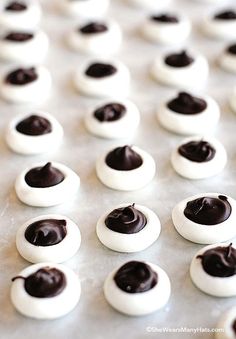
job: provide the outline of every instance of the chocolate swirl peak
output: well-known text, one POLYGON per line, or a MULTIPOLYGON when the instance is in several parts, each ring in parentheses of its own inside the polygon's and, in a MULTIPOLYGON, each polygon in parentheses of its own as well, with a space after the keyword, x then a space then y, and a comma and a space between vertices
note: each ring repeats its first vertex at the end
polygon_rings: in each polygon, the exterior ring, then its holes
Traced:
POLYGON ((12 32, 8 34, 4 37, 4 40, 16 42, 23 42, 31 40, 34 36, 34 35, 30 33, 18 32, 12 32))
POLYGON ((113 231, 120 233, 127 234, 132 234, 137 233, 143 229, 146 225, 147 224, 147 220, 144 214, 140 211, 135 208, 135 204, 126 207, 122 207, 114 210, 106 217, 105 221, 105 225, 110 229, 113 231))
POLYGON ((95 118, 101 122, 109 122, 116 121, 120 119, 125 115, 126 111, 126 110, 125 106, 118 103, 109 103, 111 104, 107 104, 97 109, 94 113, 95 118))
POLYGON ((52 131, 52 127, 50 122, 46 118, 36 115, 31 115, 18 123, 16 126, 16 130, 21 133, 27 135, 33 136, 37 136, 50 133, 52 131))
POLYGON ((60 294, 64 289, 66 285, 66 278, 63 272, 55 268, 45 267, 38 270, 32 274, 27 277, 18 276, 13 278, 12 281, 14 281, 17 279, 24 279, 24 287, 27 293, 32 296, 38 298, 49 298, 54 297, 60 294))
POLYGON ((27 172, 25 176, 25 180, 28 185, 32 187, 40 188, 44 188, 54 186, 60 183, 65 179, 64 175, 61 171, 56 168, 54 168, 50 162, 45 165, 46 166, 38 167, 34 168, 27 172))
POLYGON ((145 263, 136 261, 130 261, 122 266, 116 273, 114 277, 115 282, 118 287, 122 290, 128 293, 140 293, 148 291, 152 289, 158 282, 158 278, 157 273, 153 271, 151 267, 145 263))
POLYGON ((143 164, 143 161, 140 155, 136 152, 129 146, 125 145, 127 146, 119 147, 111 151, 106 157, 105 161, 107 165, 113 169, 121 171, 126 171, 133 170, 139 167, 143 164))
POLYGON ((198 114, 202 112, 207 108, 207 104, 205 100, 195 97, 185 92, 180 92, 177 97, 170 101, 167 105, 168 108, 173 111, 180 114, 185 114, 189 115, 194 114, 198 114))
POLYGON ((172 54, 167 56, 165 59, 165 63, 170 66, 173 67, 179 68, 188 66, 194 62, 194 60, 191 56, 190 57, 186 51, 182 51, 181 53, 172 54))
POLYGON ((80 32, 84 34, 93 34, 106 32, 108 29, 106 25, 102 23, 98 22, 92 22, 80 28, 80 32))
POLYGON ((191 161, 200 163, 203 162, 207 162, 213 159, 215 155, 216 151, 213 147, 212 145, 205 141, 201 140, 199 141, 191 141, 185 144, 181 145, 178 149, 179 154, 184 157, 191 161))
POLYGON ((214 19, 225 20, 236 20, 236 12, 233 10, 228 10, 226 11, 225 11, 215 15, 214 18, 214 19))
POLYGON ((90 77, 97 78, 101 78, 113 75, 114 74, 118 71, 117 70, 114 66, 110 64, 100 63, 94 63, 90 65, 85 72, 86 75, 90 77))
POLYGON ((19 68, 8 74, 5 80, 7 84, 8 83, 14 85, 25 85, 30 83, 36 80, 38 77, 37 73, 35 68, 19 68))
POLYGON ((66 220, 48 219, 42 219, 44 220, 40 220, 33 223, 28 226, 25 232, 25 237, 27 241, 36 246, 43 246, 43 247, 55 245, 61 242, 65 237, 67 233, 66 224, 66 220))
POLYGON ((232 45, 227 48, 227 52, 231 54, 236 55, 236 44, 234 44, 232 45))
POLYGON ((221 223, 225 221, 231 216, 232 208, 226 197, 222 195, 217 196, 219 197, 206 197, 198 198, 194 200, 188 202, 184 210, 184 215, 190 220, 196 223, 204 225, 215 225, 221 223))
POLYGON ((226 247, 220 246, 210 249, 205 252, 201 255, 200 254, 197 258, 201 259, 203 268, 205 272, 212 276, 217 277, 221 277, 223 278, 230 277, 236 274, 236 249, 232 247, 232 242, 230 245, 226 247))
POLYGON ((151 16, 151 20, 163 23, 178 23, 179 21, 177 17, 173 15, 167 14, 163 14, 159 15, 155 15, 151 16))
POLYGON ((21 1, 11 1, 5 8, 5 10, 10 11, 23 11, 27 9, 27 7, 25 3, 21 1))

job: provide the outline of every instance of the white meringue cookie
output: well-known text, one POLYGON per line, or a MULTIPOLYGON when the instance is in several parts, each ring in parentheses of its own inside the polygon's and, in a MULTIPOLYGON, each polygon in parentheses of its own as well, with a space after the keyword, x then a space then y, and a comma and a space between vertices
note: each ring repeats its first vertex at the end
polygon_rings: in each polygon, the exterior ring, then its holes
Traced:
POLYGON ((230 104, 231 108, 235 114, 236 112, 236 87, 235 87, 232 94, 230 98, 230 104))
POLYGON ((147 10, 159 10, 166 7, 170 4, 172 0, 136 0, 127 0, 130 4, 136 7, 138 7, 147 10))
POLYGON ((76 71, 74 80, 76 89, 80 92, 90 96, 101 97, 113 97, 122 98, 127 97, 129 93, 130 81, 130 74, 128 68, 122 63, 118 61, 112 60, 113 61, 96 60, 96 61, 87 63, 81 67, 76 71), (110 75, 102 77, 97 77, 97 78, 86 75, 87 69, 92 65, 97 63, 102 64, 110 65, 116 68, 116 72, 110 75))
POLYGON ((59 5, 61 9, 64 13, 65 14, 72 17, 85 18, 90 18, 88 19, 103 17, 107 10, 109 6, 110 2, 109 0, 73 0, 75 1, 67 0, 58 0, 60 1, 59 5))
POLYGON ((11 288, 11 300, 13 304, 17 311, 26 316, 38 319, 55 319, 63 316, 70 312, 75 308, 79 301, 81 292, 80 282, 76 274, 69 268, 63 265, 47 262, 43 263, 36 264, 29 266, 19 273, 19 276, 26 278, 40 269, 47 268, 54 268, 58 270, 63 273, 66 279, 66 285, 64 289, 58 295, 51 297, 43 298, 31 296, 26 290, 24 286, 24 279, 20 278, 16 278, 13 282, 11 288))
POLYGON ((136 130, 139 124, 140 120, 140 114, 138 109, 135 104, 128 100, 123 100, 117 99, 119 100, 113 99, 115 100, 106 101, 102 103, 93 110, 89 111, 85 116, 85 124, 88 131, 94 135, 100 137, 110 139, 128 138, 132 136, 136 130), (110 121, 100 121, 95 117, 94 112, 99 109, 110 104, 122 105, 126 110, 123 116, 121 116, 118 120, 110 121))
POLYGON ((158 277, 158 281, 156 285, 149 290, 144 292, 138 293, 128 293, 119 288, 114 279, 114 277, 118 270, 116 269, 107 276, 104 286, 104 291, 105 297, 109 304, 118 311, 127 315, 132 316, 140 316, 149 314, 154 312, 164 307, 167 303, 170 297, 171 291, 171 286, 169 278, 165 271, 158 266, 150 263, 146 263, 156 273, 158 277))
POLYGON ((34 28, 38 26, 41 19, 41 8, 38 1, 32 0, 23 0, 19 1, 22 5, 26 5, 27 9, 17 11, 13 10, 6 10, 6 7, 15 2, 14 0, 1 0, 0 7, 0 26, 9 29, 21 30, 22 29, 30 29, 34 28))
POLYGON ((50 122, 51 126, 51 132, 45 134, 37 135, 30 135, 24 134, 18 131, 15 127, 22 121, 33 115, 29 114, 20 115, 10 121, 6 131, 6 141, 8 145, 14 152, 27 155, 39 154, 51 151, 59 147, 62 141, 63 135, 63 128, 55 118, 51 115, 47 113, 43 112, 37 112, 32 114, 43 118, 44 118, 50 122))
MULTIPOLYGON (((78 227, 73 221, 66 217, 61 215, 53 214, 48 215, 42 215, 38 217, 33 218, 24 223, 18 230, 16 236, 16 245, 17 249, 21 256, 30 262, 35 263, 46 262, 61 263, 68 260, 75 255, 79 248, 80 247, 81 239, 80 231, 78 227), (63 220, 67 223, 65 225, 66 233, 65 237, 58 243, 52 245, 42 246, 33 244, 26 239, 25 234, 28 227, 32 224, 39 221, 48 220, 52 220, 63 220)), ((47 237, 48 233, 43 236, 47 237)))
MULTIPOLYGON (((0 83, 0 93, 2 98, 10 102, 17 103, 39 103, 45 101, 48 97, 50 93, 52 80, 51 81, 51 76, 48 70, 43 66, 34 67, 38 76, 36 80, 26 84, 22 85, 16 85, 9 83, 5 81, 7 75, 3 76, 0 83)), ((16 69, 12 70, 15 71, 16 69)))
POLYGON ((115 21, 109 20, 94 22, 87 22, 87 24, 82 25, 78 28, 74 29, 68 36, 68 42, 70 46, 73 50, 86 53, 91 55, 104 56, 108 56, 113 54, 117 52, 120 47, 122 40, 122 35, 120 27, 115 21), (106 31, 91 33, 84 33, 80 30, 86 25, 94 23, 102 24, 107 27, 106 31))
POLYGON ((30 65, 35 64, 40 64, 45 58, 48 50, 49 42, 47 35, 42 31, 32 31, 28 32, 24 31, 20 31, 14 32, 10 31, 1 37, 0 42, 0 58, 1 58, 7 61, 18 62, 22 64, 30 65), (24 41, 16 41, 12 40, 4 39, 8 33, 28 33, 34 35, 31 39, 24 41))
POLYGON ((161 104, 157 111, 157 116, 158 120, 163 127, 172 132, 184 135, 192 135, 203 134, 207 133, 215 128, 219 120, 220 116, 220 109, 216 101, 210 97, 205 95, 197 96, 199 95, 192 94, 193 96, 205 101, 207 106, 202 112, 195 114, 182 114, 174 111, 169 108, 168 104, 171 100, 168 101, 161 104))
POLYGON ((107 153, 98 159, 96 163, 96 172, 99 179, 104 185, 108 187, 116 190, 127 191, 131 191, 140 189, 147 185, 154 177, 156 172, 156 167, 154 159, 145 151, 135 146, 132 146, 132 150, 138 154, 142 159, 142 164, 137 168, 130 170, 117 170, 112 168, 107 165, 106 161, 107 153))
POLYGON ((144 23, 142 29, 142 33, 144 37, 153 42, 165 45, 178 45, 182 43, 187 39, 190 34, 191 30, 191 26, 190 21, 186 18, 177 14, 176 17, 179 21, 177 22, 166 22, 156 21, 152 19, 152 16, 149 16, 144 23))
POLYGON ((227 155, 224 147, 219 141, 212 137, 207 137, 195 136, 197 137, 192 137, 184 140, 172 153, 171 158, 171 162, 173 167, 178 174, 186 178, 191 179, 202 179, 206 178, 211 177, 220 173, 224 168, 227 162, 227 155), (198 162, 192 161, 188 159, 183 156, 178 152, 178 148, 182 145, 186 144, 192 141, 205 141, 209 143, 215 150, 215 154, 211 160, 203 162, 198 162))
POLYGON ((213 198, 217 198, 223 195, 218 193, 202 193, 188 198, 183 200, 177 204, 174 208, 172 212, 172 217, 173 223, 178 233, 186 239, 191 241, 195 243, 204 244, 211 244, 223 242, 230 240, 236 236, 235 222, 236 216, 236 201, 230 197, 226 196, 228 202, 231 206, 231 213, 229 217, 224 221, 217 224, 211 225, 207 225, 198 223, 191 220, 185 216, 184 212, 188 202, 205 197, 213 198))
MULTIPOLYGON (((227 71, 235 74, 236 72, 236 53, 230 53, 229 48, 236 45, 235 44, 231 46, 224 50, 219 59, 219 63, 222 68, 227 71)), ((236 51, 236 47, 235 46, 235 51, 236 51)))
POLYGON ((228 277, 223 277, 213 276, 207 273, 204 269, 202 265, 202 260, 196 257, 203 255, 207 251, 214 248, 219 247, 227 247, 230 245, 227 243, 216 244, 207 246, 198 251, 194 257, 191 263, 190 270, 190 275, 193 282, 199 289, 207 294, 217 297, 231 297, 236 296, 236 274, 228 277))
POLYGON ((63 173, 65 177, 63 181, 56 185, 44 188, 32 187, 27 184, 25 180, 25 175, 32 169, 38 167, 44 166, 45 163, 34 164, 31 168, 27 168, 23 171, 20 174, 17 178, 15 183, 15 187, 16 193, 19 199, 24 203, 31 206, 44 207, 54 206, 65 202, 69 201, 74 198, 79 188, 80 184, 80 178, 76 173, 66 166, 60 163, 52 162, 52 166, 57 169, 63 173))
POLYGON ((209 70, 208 63, 205 57, 199 54, 192 54, 194 61, 190 65, 183 67, 173 67, 165 63, 165 57, 159 55, 155 60, 151 70, 152 75, 154 79, 161 83, 165 85, 171 86, 182 89, 199 89, 205 86, 208 76, 209 70))
POLYGON ((228 40, 234 40, 235 38, 236 23, 236 19, 229 20, 225 20, 214 18, 214 14, 211 14, 206 17, 203 21, 202 26, 203 31, 208 37, 217 39, 228 40))
POLYGON ((222 332, 220 331, 215 333, 215 338, 218 339, 235 339, 235 332, 233 328, 234 325, 236 320, 236 307, 232 307, 234 308, 229 309, 220 319, 216 327, 225 330, 222 332))
MULTIPOLYGON (((147 248, 153 244, 158 238, 160 234, 161 228, 160 221, 156 214, 151 210, 147 207, 135 204, 134 208, 143 213, 146 218, 147 222, 143 229, 136 233, 127 234, 114 231, 110 229, 106 226, 105 221, 111 210, 99 218, 96 228, 96 232, 99 239, 105 246, 114 251, 129 253, 138 252, 143 250, 147 248)), ((133 204, 121 204, 113 209, 117 209, 129 206, 133 204)))

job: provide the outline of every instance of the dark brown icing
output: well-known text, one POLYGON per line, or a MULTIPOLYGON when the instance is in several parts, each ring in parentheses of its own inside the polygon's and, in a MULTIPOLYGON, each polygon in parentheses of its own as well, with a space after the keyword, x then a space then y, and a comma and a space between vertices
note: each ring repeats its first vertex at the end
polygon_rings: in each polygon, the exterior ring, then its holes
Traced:
POLYGON ((158 15, 154 15, 150 17, 151 19, 151 20, 163 23, 178 23, 179 21, 178 17, 170 14, 162 14, 158 15))
POLYGON ((130 146, 126 145, 127 146, 119 147, 111 151, 106 157, 105 161, 107 165, 113 169, 121 171, 126 171, 133 170, 139 167, 143 164, 143 161, 140 155, 131 148, 130 146))
POLYGON ((41 116, 35 115, 34 114, 30 116, 19 122, 16 126, 16 130, 21 133, 26 135, 35 136, 43 135, 52 132, 52 128, 51 124, 49 120, 41 116))
POLYGON ((10 11, 15 11, 20 12, 26 10, 27 8, 26 4, 22 1, 11 1, 5 8, 5 10, 10 11))
POLYGON ((236 20, 236 12, 233 10, 227 10, 222 12, 221 12, 215 15, 214 18, 214 19, 223 20, 236 20))
POLYGON ((20 68, 15 70, 7 75, 6 80, 5 78, 6 83, 13 85, 25 85, 34 82, 36 79, 37 81, 38 76, 35 68, 31 67, 33 68, 20 68))
POLYGON ((80 28, 80 32, 84 34, 89 34, 87 35, 93 34, 102 33, 107 31, 108 29, 106 25, 100 22, 92 22, 80 28))
POLYGON ((236 318, 235 321, 233 323, 232 327, 235 334, 235 338, 236 336, 236 318))
POLYGON ((180 114, 192 115, 201 113, 202 112, 207 108, 207 104, 205 100, 195 97, 185 92, 180 92, 177 97, 170 101, 167 105, 168 108, 173 111, 180 114))
POLYGON ((126 108, 125 106, 118 103, 110 103, 98 108, 94 113, 95 118, 101 122, 107 122, 116 121, 120 119, 124 116, 126 112, 126 108))
POLYGON ((93 78, 101 78, 110 76, 116 73, 117 71, 117 70, 114 66, 110 64, 100 63, 94 63, 90 65, 85 72, 86 75, 93 78))
POLYGON ((25 42, 30 40, 35 36, 31 33, 21 32, 11 32, 7 34, 4 38, 4 40, 5 40, 13 42, 25 42))
POLYGON ((227 49, 227 52, 231 54, 236 55, 236 44, 232 44, 234 45, 230 45, 227 49))
POLYGON ((25 180, 28 185, 32 187, 39 188, 45 188, 54 186, 60 183, 65 179, 64 175, 61 171, 56 168, 54 168, 50 162, 45 165, 46 166, 38 167, 34 168, 27 172, 25 176, 25 180))
POLYGON ((185 158, 191 161, 200 163, 203 162, 207 162, 213 159, 215 155, 216 151, 212 145, 205 141, 201 140, 199 141, 191 141, 185 144, 181 145, 178 149, 178 153, 185 158))
POLYGON ((186 67, 193 63, 194 61, 194 59, 185 51, 181 51, 183 52, 168 55, 165 59, 165 63, 168 65, 172 67, 179 68, 186 67))

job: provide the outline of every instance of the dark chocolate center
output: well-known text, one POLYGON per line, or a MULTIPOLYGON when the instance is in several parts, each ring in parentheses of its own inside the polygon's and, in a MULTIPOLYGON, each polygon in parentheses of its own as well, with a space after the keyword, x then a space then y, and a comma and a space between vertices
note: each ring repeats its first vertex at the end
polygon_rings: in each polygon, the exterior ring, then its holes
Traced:
POLYGON ((232 243, 227 247, 223 247, 219 246, 208 250, 201 255, 200 254, 197 258, 201 259, 203 268, 205 272, 212 276, 225 278, 226 277, 230 277, 236 274, 236 249, 232 247, 232 243))
POLYGON ((167 105, 169 109, 177 113, 190 115, 193 114, 198 114, 202 112, 207 108, 207 104, 206 101, 196 97, 184 92, 180 92, 177 97, 168 103, 167 105))
POLYGON ((4 40, 16 42, 23 42, 31 40, 34 36, 34 35, 30 33, 18 32, 12 32, 8 34, 4 37, 4 40))
POLYGON ((37 73, 35 68, 30 68, 26 69, 20 68, 8 74, 5 81, 10 84, 15 85, 25 85, 30 83, 36 80, 38 77, 37 73))
POLYGON ((87 76, 95 78, 101 78, 105 77, 110 76, 117 72, 117 70, 114 66, 110 64, 100 63, 92 63, 88 68, 85 73, 87 76))
POLYGON ((45 165, 45 166, 41 167, 37 167, 30 170, 25 176, 25 180, 28 185, 32 187, 40 188, 44 188, 54 186, 62 182, 65 178, 63 173, 59 170, 53 167, 51 163, 50 162, 45 165))
POLYGON ((19 122, 16 126, 16 130, 21 133, 26 135, 35 136, 43 135, 52 132, 52 127, 50 122, 46 118, 36 115, 32 115, 19 122))
POLYGON ((122 207, 114 210, 106 217, 105 221, 105 225, 110 229, 116 232, 126 234, 132 234, 137 233, 143 229, 146 225, 147 224, 147 220, 144 214, 140 211, 136 209, 134 204, 126 207, 122 207))
POLYGON ((139 167, 143 164, 143 161, 140 155, 133 150, 130 146, 122 146, 124 147, 119 147, 110 152, 106 157, 105 161, 108 166, 116 170, 124 171, 133 170, 139 167))
POLYGON ((235 334, 236 337, 236 318, 232 326, 233 330, 235 334))
POLYGON ((126 108, 125 106, 118 103, 110 103, 112 104, 107 104, 97 109, 94 113, 95 118, 101 122, 109 122, 116 121, 120 119, 124 116, 126 112, 126 108))
POLYGON ((233 209, 225 196, 219 195, 217 198, 213 197, 204 197, 193 200, 188 202, 186 206, 184 211, 184 215, 190 220, 196 223, 206 225, 215 225, 223 222, 229 218, 233 209))
POLYGON ((216 151, 208 142, 200 140, 201 141, 191 141, 185 144, 181 145, 178 149, 179 154, 184 157, 191 161, 200 163, 203 162, 207 162, 213 159, 215 155, 216 151))
POLYGON ((229 11, 225 11, 215 15, 214 18, 214 19, 225 20, 236 20, 236 12, 232 10, 227 10, 229 11))
POLYGON ((106 32, 108 29, 106 25, 102 23, 96 22, 92 22, 84 26, 79 29, 81 33, 86 34, 93 34, 106 32))
POLYGON ((165 63, 170 66, 178 68, 185 67, 193 63, 194 61, 194 60, 191 56, 190 57, 186 51, 182 51, 184 52, 168 55, 165 59, 165 63))
POLYGON ((55 268, 45 267, 26 277, 17 276, 11 280, 13 281, 19 279, 24 279, 24 287, 27 293, 32 296, 38 298, 47 298, 54 297, 60 294, 64 289, 66 285, 66 278, 63 272, 55 268))
POLYGON ((231 54, 236 55, 236 44, 234 44, 232 45, 227 48, 227 52, 231 54))
POLYGON ((43 247, 55 245, 61 242, 65 237, 67 233, 66 224, 66 220, 48 219, 43 219, 45 220, 40 220, 33 223, 28 226, 25 232, 25 237, 27 241, 36 246, 43 246, 43 247))
POLYGON ((159 15, 155 15, 151 16, 151 20, 163 23, 178 23, 179 21, 179 20, 176 16, 168 14, 163 14, 159 15))
POLYGON ((25 3, 21 1, 13 1, 9 3, 5 8, 5 10, 10 11, 23 11, 27 9, 27 7, 25 3))
POLYGON ((148 291, 152 289, 156 285, 158 281, 158 277, 156 272, 154 272, 150 266, 142 262, 134 261, 130 261, 122 266, 116 273, 114 277, 115 282, 120 289, 128 293, 140 293, 148 291))

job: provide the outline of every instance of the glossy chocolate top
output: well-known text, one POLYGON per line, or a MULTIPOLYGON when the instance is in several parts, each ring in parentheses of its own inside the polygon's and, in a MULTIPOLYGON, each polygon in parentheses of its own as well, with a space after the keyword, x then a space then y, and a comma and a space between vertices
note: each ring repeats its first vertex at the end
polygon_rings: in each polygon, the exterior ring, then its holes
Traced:
POLYGON ((106 157, 105 161, 107 165, 113 169, 121 171, 126 171, 133 170, 139 167, 143 164, 143 161, 140 155, 136 152, 129 146, 125 145, 127 146, 119 147, 111 151, 106 157))
POLYGON ((205 272, 212 276, 216 277, 227 278, 225 277, 230 277, 236 274, 236 249, 232 247, 232 243, 227 247, 219 246, 208 250, 201 255, 200 254, 197 258, 201 259, 202 265, 205 272))
POLYGON ((176 16, 169 14, 163 14, 159 15, 155 15, 151 16, 151 20, 163 23, 178 23, 179 21, 179 20, 176 16))
POLYGON ((23 11, 27 9, 27 8, 26 4, 22 1, 11 1, 5 8, 5 10, 10 11, 23 11))
POLYGON ((4 38, 4 40, 15 42, 25 42, 30 40, 35 36, 31 33, 21 32, 10 32, 12 33, 8 33, 4 38))
POLYGON ((34 168, 27 172, 25 176, 25 180, 28 185, 32 187, 39 188, 45 188, 54 186, 60 183, 65 179, 64 175, 61 171, 54 167, 53 167, 51 163, 50 162, 45 165, 46 166, 38 167, 34 168))
POLYGON ((148 291, 152 289, 158 282, 158 278, 157 273, 153 271, 151 267, 147 264, 142 262, 134 261, 130 261, 122 266, 116 273, 114 277, 115 282, 118 287, 122 290, 128 293, 140 293, 148 291))
POLYGON ((98 22, 92 22, 80 28, 79 31, 84 34, 93 34, 106 32, 108 29, 106 25, 102 23, 98 22))
POLYGON ((213 159, 215 155, 216 151, 212 145, 205 141, 201 140, 199 141, 191 141, 185 144, 181 145, 178 149, 179 154, 187 159, 191 161, 200 163, 205 162, 207 162, 213 159))
POLYGON ((117 70, 114 66, 110 64, 100 63, 92 63, 87 69, 85 73, 88 76, 94 78, 101 78, 113 75, 114 74, 118 71, 117 70))
POLYGON ((202 112, 207 108, 207 104, 205 100, 195 97, 185 92, 180 92, 177 97, 170 101, 167 105, 169 109, 177 113, 182 114, 192 115, 201 113, 202 112))
POLYGON ((170 66, 172 67, 179 68, 188 66, 194 62, 194 59, 185 51, 180 52, 182 53, 177 53, 168 55, 165 59, 165 63, 170 66))
POLYGON ((17 69, 12 72, 8 74, 5 81, 10 84, 13 85, 25 85, 37 80, 38 76, 36 72, 36 69, 32 67, 33 68, 21 68, 17 69))
POLYGON ((35 136, 43 135, 52 132, 52 126, 49 120, 43 117, 34 114, 30 116, 19 122, 16 126, 16 130, 21 133, 26 135, 35 136))
POLYGON ((226 196, 220 195, 217 197, 206 197, 198 198, 194 200, 188 202, 186 206, 184 211, 184 215, 190 220, 196 223, 204 225, 215 225, 223 222, 230 217, 232 211, 232 207, 228 201, 226 196))
POLYGON ((126 108, 125 106, 118 103, 110 103, 98 108, 94 113, 95 118, 101 122, 109 122, 116 121, 120 119, 124 116, 126 112, 126 108))
POLYGON ((43 246, 43 247, 55 245, 61 242, 65 237, 67 233, 66 224, 66 220, 48 219, 42 219, 44 220, 40 220, 33 223, 28 226, 25 232, 25 237, 27 241, 36 246, 43 246))
POLYGON ((233 10, 226 10, 228 11, 224 11, 219 13, 214 16, 214 19, 225 20, 236 20, 236 12, 233 10))

